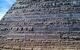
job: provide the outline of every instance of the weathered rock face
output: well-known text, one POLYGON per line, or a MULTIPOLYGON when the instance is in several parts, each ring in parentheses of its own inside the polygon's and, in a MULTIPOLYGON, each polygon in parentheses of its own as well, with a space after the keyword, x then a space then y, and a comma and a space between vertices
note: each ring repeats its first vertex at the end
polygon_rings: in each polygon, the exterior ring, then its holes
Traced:
POLYGON ((2 20, 0 22, 0 49, 3 50, 80 50, 80 27, 79 29, 80 25, 80 1, 78 0, 17 0, 17 1, 12 7, 6 14, 2 20))

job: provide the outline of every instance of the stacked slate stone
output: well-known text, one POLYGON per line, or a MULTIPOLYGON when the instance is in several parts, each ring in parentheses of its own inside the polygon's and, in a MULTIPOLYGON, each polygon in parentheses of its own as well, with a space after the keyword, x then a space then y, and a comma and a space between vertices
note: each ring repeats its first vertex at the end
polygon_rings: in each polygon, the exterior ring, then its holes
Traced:
POLYGON ((80 50, 80 23, 80 0, 17 0, 17 1, 6 14, 0 22, 0 49, 3 50, 80 50))

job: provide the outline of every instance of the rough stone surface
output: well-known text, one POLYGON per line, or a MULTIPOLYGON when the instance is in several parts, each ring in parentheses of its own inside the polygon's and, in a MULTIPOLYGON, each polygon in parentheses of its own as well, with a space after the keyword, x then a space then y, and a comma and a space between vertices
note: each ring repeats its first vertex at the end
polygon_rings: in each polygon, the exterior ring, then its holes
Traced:
POLYGON ((78 0, 17 0, 17 1, 6 14, 2 20, 0 22, 0 50, 80 50, 80 1, 78 0))

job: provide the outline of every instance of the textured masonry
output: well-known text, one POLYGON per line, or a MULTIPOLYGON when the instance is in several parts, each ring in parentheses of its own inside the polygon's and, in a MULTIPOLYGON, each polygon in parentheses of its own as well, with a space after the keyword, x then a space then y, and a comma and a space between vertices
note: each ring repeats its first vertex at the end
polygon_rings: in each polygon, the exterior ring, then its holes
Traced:
POLYGON ((17 0, 17 1, 6 14, 0 22, 0 50, 80 50, 80 0, 17 0))

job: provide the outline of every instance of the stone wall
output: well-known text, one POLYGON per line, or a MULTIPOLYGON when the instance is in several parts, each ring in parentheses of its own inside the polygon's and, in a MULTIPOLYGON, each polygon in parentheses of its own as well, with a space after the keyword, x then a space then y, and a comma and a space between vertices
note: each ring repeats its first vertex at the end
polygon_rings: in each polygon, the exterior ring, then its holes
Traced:
POLYGON ((74 0, 17 0, 17 1, 6 14, 2 20, 0 22, 0 50, 80 50, 80 26, 79 28, 80 24, 80 2, 79 0, 75 1, 77 0, 72 1, 74 0))

